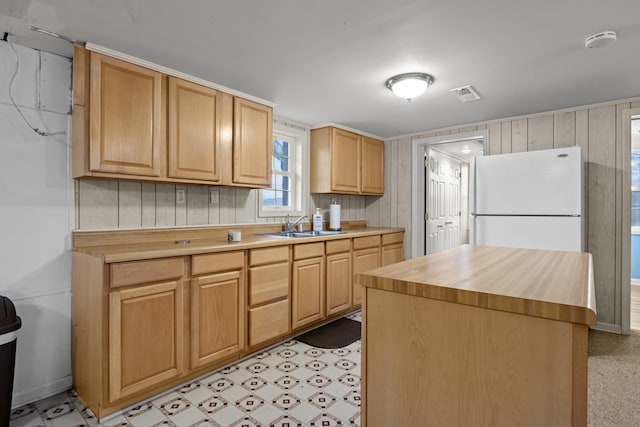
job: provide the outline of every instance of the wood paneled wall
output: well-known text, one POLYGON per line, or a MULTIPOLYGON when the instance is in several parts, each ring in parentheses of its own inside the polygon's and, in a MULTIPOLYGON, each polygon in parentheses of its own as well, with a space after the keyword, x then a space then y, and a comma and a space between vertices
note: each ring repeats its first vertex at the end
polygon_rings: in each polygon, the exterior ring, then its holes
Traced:
MULTIPOLYGON (((209 204, 209 187, 200 185, 176 185, 104 180, 84 180, 75 180, 76 229, 99 229, 144 228, 216 224, 242 224, 283 222, 285 217, 258 217, 258 204, 259 190, 254 190, 241 188, 217 187, 219 194, 219 204, 209 204), (181 188, 186 190, 186 204, 176 204, 176 190, 181 188)), ((327 222, 329 206, 333 198, 342 206, 341 215, 342 220, 365 220, 365 196, 327 195, 314 195, 308 199, 306 212, 309 222, 317 206, 321 209, 327 222)))
POLYGON ((630 232, 622 229, 622 151, 623 133, 631 130, 622 128, 623 110, 640 107, 640 97, 629 99, 524 116, 508 118, 427 131, 418 134, 385 141, 385 195, 381 197, 367 197, 366 215, 369 225, 405 227, 405 253, 409 254, 411 245, 411 152, 412 142, 417 139, 483 129, 488 129, 490 154, 529 151, 578 145, 582 147, 585 160, 585 181, 586 241, 587 251, 593 254, 598 318, 598 327, 619 332, 621 323, 621 292, 622 250, 623 232, 630 232))

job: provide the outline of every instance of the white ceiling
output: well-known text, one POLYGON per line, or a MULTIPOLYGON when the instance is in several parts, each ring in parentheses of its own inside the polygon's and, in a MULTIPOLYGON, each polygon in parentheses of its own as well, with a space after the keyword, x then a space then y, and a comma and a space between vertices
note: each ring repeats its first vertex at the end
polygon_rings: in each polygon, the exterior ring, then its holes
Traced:
POLYGON ((14 35, 10 40, 24 45, 70 54, 69 46, 64 42, 27 30, 33 25, 75 40, 96 43, 276 103, 275 114, 307 124, 334 122, 385 138, 446 126, 564 108, 640 95, 640 0, 533 0, 433 0, 429 1, 335 0, 314 1, 310 0, 0 0, 0 30, 14 35), (436 82, 423 96, 410 103, 394 96, 384 85, 386 79, 401 72, 425 72, 434 76, 436 82), (617 31, 618 42, 602 49, 584 49, 584 40, 588 35, 605 30, 617 31), (463 105, 448 90, 471 83, 483 99, 463 105))

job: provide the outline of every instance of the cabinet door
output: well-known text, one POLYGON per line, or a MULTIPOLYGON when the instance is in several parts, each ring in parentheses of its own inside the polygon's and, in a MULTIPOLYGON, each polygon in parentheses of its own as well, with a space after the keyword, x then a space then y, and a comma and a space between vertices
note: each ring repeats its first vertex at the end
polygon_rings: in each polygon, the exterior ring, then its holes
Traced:
POLYGON ((176 78, 170 76, 169 81, 168 177, 218 182, 221 178, 220 165, 220 135, 221 95, 215 90, 176 78))
POLYGON ((326 307, 327 315, 331 315, 338 312, 348 309, 350 307, 351 293, 352 271, 351 254, 348 252, 339 254, 327 255, 326 260, 326 307))
POLYGON ((302 260, 294 261, 292 267, 292 328, 295 329, 324 318, 324 257, 318 257, 302 260))
POLYGON ((109 323, 109 401, 115 401, 179 376, 183 371, 183 298, 181 281, 172 281, 110 292, 109 323))
POLYGON ((162 102, 162 77, 161 73, 92 52, 91 57, 90 94, 90 167, 91 171, 148 176, 160 176, 162 169, 162 102))
POLYGON ((233 183, 262 187, 267 187, 271 185, 272 137, 272 108, 240 98, 235 97, 234 102, 234 124, 233 147, 233 183))
POLYGON ((216 274, 192 279, 191 310, 191 367, 196 368, 238 353, 244 348, 244 276, 242 270, 216 274))
POLYGON ((383 246, 382 251, 382 266, 393 264, 404 260, 403 253, 403 244, 395 244, 393 245, 383 246))
POLYGON ((378 194, 382 195, 384 192, 384 142, 364 136, 363 135, 361 151, 362 156, 361 175, 361 192, 369 194, 378 194))
MULTIPOLYGON (((376 268, 380 266, 380 247, 360 250, 354 252, 353 263, 353 269, 354 275, 361 272, 376 268)), ((353 280, 353 305, 357 305, 361 304, 362 298, 362 290, 360 285, 356 284, 355 280, 353 280)))
POLYGON ((361 149, 360 144, 361 137, 354 133, 335 128, 332 128, 331 150, 331 190, 346 193, 354 193, 358 194, 360 190, 361 149))

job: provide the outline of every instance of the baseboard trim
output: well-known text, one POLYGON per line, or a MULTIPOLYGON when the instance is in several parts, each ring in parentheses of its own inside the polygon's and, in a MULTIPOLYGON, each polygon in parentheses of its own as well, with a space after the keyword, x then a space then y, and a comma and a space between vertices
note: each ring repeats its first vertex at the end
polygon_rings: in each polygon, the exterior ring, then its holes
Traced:
POLYGON ((622 332, 621 327, 620 325, 612 324, 601 322, 597 322, 595 326, 592 327, 592 329, 601 331, 606 332, 621 334, 622 332))
POLYGON ((12 409, 16 408, 65 391, 72 388, 72 375, 67 376, 50 383, 46 384, 13 394, 12 399, 12 409))

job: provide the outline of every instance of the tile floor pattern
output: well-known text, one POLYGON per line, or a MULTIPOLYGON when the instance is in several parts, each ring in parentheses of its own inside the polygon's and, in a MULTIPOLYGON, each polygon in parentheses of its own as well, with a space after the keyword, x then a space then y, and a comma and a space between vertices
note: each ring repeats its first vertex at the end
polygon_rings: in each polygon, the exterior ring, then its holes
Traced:
MULTIPOLYGON (((109 419, 101 424, 79 399, 73 390, 12 410, 10 427, 64 427, 97 426, 147 427, 154 426, 200 427, 303 426, 307 427, 360 426, 360 340, 340 349, 322 349, 291 340, 187 384, 176 390, 142 403, 123 414, 109 419)), ((360 322, 360 312, 347 316, 360 322)))

